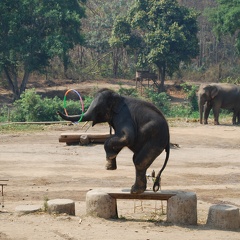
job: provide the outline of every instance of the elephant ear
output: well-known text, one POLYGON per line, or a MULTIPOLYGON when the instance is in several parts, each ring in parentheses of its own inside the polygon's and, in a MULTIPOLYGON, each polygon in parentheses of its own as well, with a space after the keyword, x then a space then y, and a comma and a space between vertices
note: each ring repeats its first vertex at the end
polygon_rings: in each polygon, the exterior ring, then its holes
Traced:
POLYGON ((113 100, 112 103, 113 103, 112 106, 112 111, 115 113, 119 113, 124 105, 125 105, 124 98, 118 94, 116 93, 115 93, 112 100, 113 100))
POLYGON ((215 86, 213 86, 211 90, 210 95, 212 99, 216 97, 219 91, 219 89, 215 86))

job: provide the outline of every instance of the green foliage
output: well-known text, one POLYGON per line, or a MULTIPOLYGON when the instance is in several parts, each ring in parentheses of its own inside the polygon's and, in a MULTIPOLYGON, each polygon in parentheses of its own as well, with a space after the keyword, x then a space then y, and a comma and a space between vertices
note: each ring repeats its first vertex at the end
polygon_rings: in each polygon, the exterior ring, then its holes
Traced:
POLYGON ((110 40, 111 46, 120 47, 119 46, 133 48, 138 50, 138 66, 145 67, 151 65, 156 66, 160 75, 161 80, 163 85, 166 72, 171 76, 174 72, 179 69, 179 65, 181 61, 189 62, 191 58, 197 56, 199 52, 197 34, 198 30, 197 25, 197 13, 184 7, 178 5, 177 0, 149 1, 144 0, 142 1, 135 1, 125 17, 119 18, 115 21, 111 39, 110 40), (136 46, 134 42, 139 42, 136 46))
POLYGON ((89 107, 91 103, 93 100, 93 96, 91 95, 87 95, 84 99, 84 111, 86 111, 89 107))
POLYGON ((35 90, 31 89, 24 92, 19 100, 15 101, 14 105, 14 109, 11 114, 11 120, 14 121, 25 122, 25 121, 29 122, 46 121, 56 121, 58 118, 56 112, 59 108, 60 109, 61 104, 60 99, 56 97, 52 99, 46 98, 42 99, 40 95, 36 94, 35 90))
POLYGON ((235 78, 231 77, 228 77, 223 79, 222 78, 221 82, 226 83, 236 84, 240 84, 240 77, 235 78))
POLYGON ((139 50, 142 45, 142 40, 140 36, 134 32, 132 32, 132 29, 130 23, 128 23, 124 17, 118 17, 114 22, 113 28, 112 31, 112 35, 109 40, 110 46, 114 48, 119 48, 124 47, 124 48, 129 47, 131 48, 127 50, 129 51, 131 49, 137 49, 139 50))
POLYGON ((105 1, 97 0, 93 2, 89 1, 89 4, 91 11, 88 12, 88 30, 86 33, 86 46, 90 49, 96 50, 96 54, 109 52, 109 44, 108 40, 111 34, 111 30, 116 16, 124 12, 128 7, 129 1, 123 0, 117 0, 105 1))
POLYGON ((183 83, 182 85, 181 83, 181 88, 182 86, 183 90, 186 94, 186 99, 189 103, 190 109, 193 111, 197 111, 198 109, 198 99, 196 94, 197 88, 197 86, 195 85, 188 85, 187 83, 183 83))
POLYGON ((9 120, 8 118, 9 108, 5 105, 3 105, 0 109, 0 122, 5 122, 9 120))
POLYGON ((240 51, 240 22, 239 18, 240 12, 240 7, 239 0, 217 0, 217 7, 211 8, 213 9, 207 9, 209 10, 205 13, 208 15, 209 21, 213 23, 214 26, 213 29, 215 33, 219 38, 227 33, 228 33, 232 36, 236 34, 236 46, 238 50, 239 53, 240 51))
POLYGON ((181 118, 191 118, 198 119, 199 117, 199 112, 197 111, 192 111, 191 106, 190 108, 189 104, 175 104, 177 105, 172 105, 170 111, 167 115, 167 117, 176 118, 180 117, 181 118))
POLYGON ((198 107, 198 105, 196 93, 197 87, 194 85, 181 84, 187 96, 186 99, 188 101, 182 104, 178 103, 179 104, 172 104, 170 98, 165 92, 157 93, 157 92, 150 89, 146 90, 146 94, 148 99, 163 112, 166 117, 170 117, 174 118, 178 117, 189 118, 195 118, 195 119, 199 118, 198 107))
MULTIPOLYGON (((32 89, 26 91, 22 94, 20 99, 14 102, 14 106, 10 113, 10 120, 14 122, 30 122, 53 121, 57 121, 61 119, 56 113, 58 110, 63 111, 63 101, 57 97, 52 98, 54 99, 47 98, 43 98, 38 94, 34 91, 36 90, 32 89)), ((67 100, 67 107, 68 114, 81 114, 81 107, 78 101, 67 100)), ((3 121, 7 121, 7 111, 6 107, 2 107, 0 111, 3 115, 0 120, 3 121)), ((85 109, 88 109, 90 99, 85 101, 85 109)))
POLYGON ((16 98, 18 98, 25 89, 28 79, 30 73, 34 71, 40 71, 49 65, 51 59, 55 56, 59 56, 63 61, 65 69, 67 67, 68 59, 68 51, 78 44, 83 43, 83 37, 80 32, 81 28, 81 18, 85 16, 85 10, 83 6, 85 0, 76 1, 54 0, 43 1, 33 0, 23 0, 15 1, 1 0, 0 3, 0 63, 0 69, 4 70, 8 81, 16 98), (22 82, 20 84, 15 79, 19 79, 22 72, 23 72, 22 82))
POLYGON ((152 103, 156 106, 167 116, 169 114, 171 105, 169 96, 164 92, 158 93, 156 92, 151 89, 147 89, 146 92, 147 98, 149 98, 152 103))
POLYGON ((134 97, 138 97, 138 91, 137 93, 136 88, 125 88, 121 86, 120 85, 120 89, 118 91, 119 94, 122 95, 134 97))
MULTIPOLYGON (((10 119, 8 119, 8 108, 4 105, 0 110, 0 122, 4 122, 9 120, 13 122, 30 122, 53 121, 57 121, 62 119, 55 112, 59 110, 63 112, 63 100, 56 97, 52 99, 48 98, 41 98, 41 96, 36 93, 34 89, 32 89, 24 92, 19 100, 15 101, 14 105, 10 112, 10 119)), ((170 117, 174 118, 178 117, 199 119, 199 114, 197 110, 193 108, 193 102, 196 86, 190 86, 186 84, 181 85, 187 94, 187 98, 188 102, 181 104, 171 104, 171 101, 168 95, 164 92, 158 93, 150 89, 146 89, 146 100, 150 101, 162 111, 166 117, 170 117), (192 99, 192 102, 189 100, 192 99)), ((76 114, 81 114, 81 107, 79 101, 67 100, 66 107, 67 111, 69 115, 76 114)), ((135 89, 130 87, 130 89, 126 88, 120 87, 119 94, 135 97, 139 97, 135 89)), ((93 99, 92 93, 84 98, 84 103, 85 111, 87 110, 93 99)), ((221 116, 229 116, 229 111, 221 111, 221 116)), ((14 129, 14 126, 11 127, 1 127, 1 131, 8 129, 14 129)), ((25 124, 22 128, 25 129, 29 127, 25 124)))

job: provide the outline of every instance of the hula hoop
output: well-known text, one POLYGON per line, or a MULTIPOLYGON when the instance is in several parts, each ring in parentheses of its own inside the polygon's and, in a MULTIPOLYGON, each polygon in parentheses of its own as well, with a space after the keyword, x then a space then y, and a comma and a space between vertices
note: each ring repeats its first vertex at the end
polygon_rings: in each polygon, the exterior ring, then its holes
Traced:
POLYGON ((66 98, 68 93, 72 91, 76 93, 78 95, 81 105, 82 109, 82 113, 79 120, 77 121, 80 122, 81 122, 82 119, 84 114, 84 104, 82 99, 80 93, 79 93, 74 89, 71 89, 67 90, 67 91, 64 96, 64 100, 63 105, 65 114, 68 116, 68 113, 66 109, 66 98))

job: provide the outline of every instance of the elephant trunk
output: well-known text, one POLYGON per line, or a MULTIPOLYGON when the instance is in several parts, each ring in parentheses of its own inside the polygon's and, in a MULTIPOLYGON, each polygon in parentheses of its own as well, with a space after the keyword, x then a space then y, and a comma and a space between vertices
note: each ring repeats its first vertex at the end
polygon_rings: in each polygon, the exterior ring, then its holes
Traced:
POLYGON ((90 118, 89 114, 86 113, 88 112, 78 115, 73 115, 69 116, 62 113, 58 111, 57 114, 62 118, 65 120, 74 122, 78 122, 80 120, 84 122, 85 121, 92 121, 91 116, 90 118))

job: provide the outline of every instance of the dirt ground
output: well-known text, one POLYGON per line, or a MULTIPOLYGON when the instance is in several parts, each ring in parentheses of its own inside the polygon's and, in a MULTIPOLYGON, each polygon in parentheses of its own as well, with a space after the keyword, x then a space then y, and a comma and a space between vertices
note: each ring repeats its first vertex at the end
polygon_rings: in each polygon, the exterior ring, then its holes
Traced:
MULTIPOLYGON (((1 134, 0 147, 0 179, 9 179, 8 185, 4 189, 4 208, 0 208, 0 240, 6 240, 15 239, 20 240, 65 239, 69 240, 88 239, 120 240, 124 239, 139 240, 171 239, 182 240, 209 239, 224 239, 239 240, 240 231, 228 231, 209 228, 206 223, 209 207, 214 204, 221 203, 230 204, 240 208, 240 127, 226 124, 218 126, 187 122, 169 121, 171 136, 171 142, 179 144, 180 148, 171 149, 169 162, 162 176, 162 190, 180 190, 196 192, 198 200, 198 226, 178 226, 165 222, 166 202, 149 201, 118 200, 118 207, 119 219, 108 220, 86 216, 85 197, 88 189, 109 188, 130 188, 134 182, 135 175, 132 160, 132 153, 127 149, 123 149, 118 156, 118 169, 114 171, 105 171, 105 155, 103 145, 69 146, 58 141, 60 134, 66 132, 84 131, 80 125, 58 125, 44 126, 42 131, 33 132, 1 134), (57 198, 66 198, 74 200, 76 205, 76 216, 58 215, 50 215, 44 212, 19 216, 15 211, 16 206, 27 204, 37 204, 44 205, 44 200, 57 198)), ((155 160, 149 171, 149 175, 153 170, 158 171, 161 167, 165 157, 165 152, 155 160)), ((104 124, 99 124, 87 131, 97 133, 108 132, 108 126, 104 124)), ((148 188, 152 188, 151 179, 148 184, 148 188)), ((1 205, 3 200, 0 198, 1 205)))

